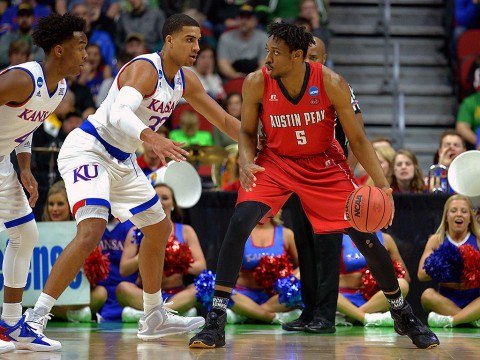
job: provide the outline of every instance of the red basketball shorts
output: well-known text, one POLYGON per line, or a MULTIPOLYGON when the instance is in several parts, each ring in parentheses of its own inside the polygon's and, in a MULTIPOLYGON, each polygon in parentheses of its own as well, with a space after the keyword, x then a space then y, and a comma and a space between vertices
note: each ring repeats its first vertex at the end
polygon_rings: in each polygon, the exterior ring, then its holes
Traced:
POLYGON ((315 233, 326 233, 345 229, 350 226, 346 220, 344 214, 345 203, 348 196, 351 192, 356 187, 346 159, 338 142, 334 141, 327 151, 316 156, 305 158, 293 158, 277 155, 267 148, 262 149, 255 163, 264 168, 264 172, 256 173, 256 185, 251 192, 247 192, 241 187, 238 193, 237 204, 247 201, 254 201, 264 203, 272 209, 260 222, 263 223, 276 214, 281 208, 292 193, 296 193, 299 197, 307 216, 312 224, 315 233))

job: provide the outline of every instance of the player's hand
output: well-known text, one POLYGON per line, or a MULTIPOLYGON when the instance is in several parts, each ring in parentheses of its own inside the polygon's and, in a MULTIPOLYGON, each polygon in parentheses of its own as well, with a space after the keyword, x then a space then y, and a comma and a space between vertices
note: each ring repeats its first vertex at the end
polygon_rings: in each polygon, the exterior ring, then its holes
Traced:
POLYGON ((177 162, 184 161, 186 160, 186 156, 189 154, 185 149, 180 148, 186 144, 183 142, 177 142, 157 134, 155 141, 152 145, 154 151, 159 158, 162 165, 167 166, 166 158, 169 158, 177 162))
POLYGON ((256 173, 265 171, 265 169, 251 162, 244 165, 241 165, 239 169, 240 171, 240 181, 241 185, 247 192, 252 191, 252 188, 256 186, 256 180, 257 180, 254 174, 256 173))
POLYGON ((392 213, 389 224, 386 228, 387 228, 392 225, 395 211, 393 195, 393 189, 389 187, 390 188, 382 188, 383 191, 389 196, 391 203, 392 209, 392 213))
POLYGON ((38 184, 30 170, 24 170, 20 173, 20 177, 22 184, 29 194, 29 204, 31 208, 35 208, 34 207, 39 196, 38 191, 38 184))

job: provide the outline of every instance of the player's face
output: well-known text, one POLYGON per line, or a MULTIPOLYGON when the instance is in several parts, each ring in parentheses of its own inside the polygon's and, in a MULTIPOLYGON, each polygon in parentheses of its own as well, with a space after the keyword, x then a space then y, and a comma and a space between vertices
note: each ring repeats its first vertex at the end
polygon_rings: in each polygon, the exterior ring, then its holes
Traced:
POLYGON ((265 61, 265 65, 270 75, 274 80, 280 78, 286 74, 292 69, 293 65, 293 60, 294 54, 289 48, 285 42, 281 39, 270 37, 269 38, 266 45, 267 55, 265 61))
POLYGON ((67 199, 63 193, 57 193, 55 194, 51 194, 48 198, 47 206, 47 210, 52 221, 68 221, 70 218, 70 211, 67 199))
POLYGON ((448 227, 448 231, 453 234, 454 233, 461 233, 466 232, 471 221, 472 215, 468 203, 464 200, 453 200, 449 205, 446 219, 448 227))
POLYGON ((170 218, 173 206, 174 206, 173 199, 173 195, 169 188, 165 186, 159 186, 155 188, 155 190, 160 200, 162 206, 168 218, 170 218))
POLYGON ((172 35, 169 40, 167 36, 167 41, 170 41, 170 45, 172 46, 172 56, 177 66, 192 66, 196 60, 198 53, 200 49, 199 45, 199 41, 201 36, 199 28, 194 26, 184 26, 181 32, 179 32, 172 35))
POLYGON ((75 32, 73 37, 62 44, 63 51, 62 54, 66 54, 62 57, 63 63, 63 69, 65 73, 65 76, 72 75, 70 76, 75 76, 79 75, 88 57, 86 50, 87 40, 85 33, 81 32, 75 32))

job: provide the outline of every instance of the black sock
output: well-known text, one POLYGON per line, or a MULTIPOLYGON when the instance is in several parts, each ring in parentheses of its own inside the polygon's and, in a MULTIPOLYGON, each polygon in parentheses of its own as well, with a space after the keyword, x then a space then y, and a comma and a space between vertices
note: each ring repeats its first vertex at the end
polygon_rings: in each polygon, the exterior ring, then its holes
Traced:
POLYGON ((231 293, 229 292, 214 289, 214 293, 212 311, 216 313, 219 317, 220 316, 226 313, 226 310, 230 299, 231 293))
POLYGON ((387 299, 389 303, 391 308, 394 310, 401 310, 404 306, 405 302, 402 294, 400 289, 399 289, 393 294, 388 294, 384 293, 384 294, 387 299))

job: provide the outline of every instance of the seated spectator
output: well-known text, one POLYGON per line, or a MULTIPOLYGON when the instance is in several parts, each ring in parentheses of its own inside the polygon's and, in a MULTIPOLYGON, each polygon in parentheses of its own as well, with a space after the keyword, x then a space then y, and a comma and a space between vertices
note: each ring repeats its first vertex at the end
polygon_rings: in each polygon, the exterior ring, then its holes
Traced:
MULTIPOLYGON (((148 51, 145 44, 145 39, 143 35, 138 33, 131 33, 126 37, 125 42, 124 52, 133 59, 134 58, 141 55, 146 54, 148 51)), ((118 67, 119 69, 122 67, 118 67)))
POLYGON ((88 44, 86 48, 88 59, 86 62, 78 80, 79 83, 88 87, 89 88, 95 102, 97 109, 100 105, 97 100, 100 88, 103 82, 112 78, 112 68, 110 65, 106 64, 102 56, 100 47, 95 44, 88 44))
POLYGON ((182 113, 180 117, 180 129, 175 129, 170 132, 170 139, 179 142, 185 142, 186 146, 192 145, 209 146, 213 145, 213 138, 211 133, 207 131, 203 130, 199 130, 200 122, 199 116, 196 112, 187 110, 182 113))
MULTIPOLYGON (((224 101, 223 101, 222 105, 226 112, 231 115, 240 120, 241 113, 242 99, 242 95, 236 92, 231 92, 233 93, 228 94, 224 101)), ((235 143, 235 141, 233 140, 215 127, 214 126, 213 133, 213 139, 216 146, 226 147, 227 146, 235 143)))
POLYGON ((0 22, 0 35, 9 32, 17 30, 19 25, 17 17, 20 7, 24 7, 26 5, 33 9, 34 20, 33 21, 33 29, 40 19, 50 14, 51 10, 49 6, 41 4, 38 4, 36 0, 21 0, 20 2, 16 2, 12 1, 13 5, 8 7, 2 15, 0 22))
POLYGON ((31 48, 29 44, 23 40, 19 39, 10 43, 8 50, 8 59, 9 63, 7 67, 21 64, 29 61, 31 54, 31 48))
MULTIPOLYGON (((383 293, 378 289, 371 291, 370 286, 365 288, 362 278, 366 269, 368 269, 365 258, 358 250, 351 239, 348 235, 343 235, 342 246, 342 253, 340 269, 339 295, 337 305, 337 310, 346 316, 347 323, 350 319, 356 320, 366 326, 382 326, 393 327, 393 320, 390 315, 389 308, 389 304, 383 293)), ((400 254, 393 238, 389 235, 378 230, 376 233, 381 243, 387 250, 393 263, 397 262, 405 271, 402 278, 397 274, 398 279, 401 291, 404 298, 408 294, 410 278, 405 264, 400 254)), ((343 324, 340 320, 337 324, 343 324)))
POLYGON ((396 153, 393 162, 393 172, 390 183, 393 190, 393 192, 404 193, 423 193, 425 190, 425 184, 423 175, 417 159, 414 153, 406 149, 399 149, 396 153))
POLYGON ((133 242, 133 231, 136 229, 130 221, 120 222, 112 216, 111 216, 108 222, 100 244, 103 254, 108 254, 109 266, 110 270, 107 279, 98 282, 98 286, 104 287, 108 293, 107 298, 101 309, 97 315, 97 320, 102 321, 122 321, 121 315, 123 308, 118 301, 116 295, 116 290, 119 283, 124 282, 135 283, 137 276, 136 274, 124 277, 120 273, 120 260, 122 256, 125 244, 133 242))
MULTIPOLYGON (((390 184, 392 183, 393 169, 394 168, 393 164, 396 152, 392 147, 388 146, 376 146, 374 148, 381 165, 383 172, 390 184)), ((366 177, 357 178, 357 182, 359 185, 364 184, 374 186, 374 182, 368 174, 366 177)), ((357 168, 360 166, 357 164, 357 168)))
MULTIPOLYGON (((99 310, 105 302, 107 297, 106 289, 102 286, 97 286, 90 289, 90 302, 89 306, 80 305, 64 306, 54 306, 52 309, 52 313, 55 317, 73 322, 90 322, 92 318, 91 314, 99 310)), ((47 198, 47 202, 42 219, 44 221, 69 221, 74 219, 70 211, 67 195, 65 187, 65 183, 61 180, 52 185, 48 192, 47 198)))
POLYGON ((10 57, 9 46, 15 41, 22 40, 28 44, 30 52, 26 61, 21 61, 24 62, 31 60, 39 61, 43 59, 44 53, 41 48, 33 44, 32 38, 34 17, 33 8, 28 3, 23 3, 18 6, 17 19, 18 29, 8 32, 0 37, 0 68, 7 67, 9 64, 16 65, 11 63, 9 57, 10 57))
POLYGON ((457 115, 456 124, 456 131, 461 135, 468 145, 468 149, 475 149, 480 150, 480 67, 474 72, 474 85, 476 92, 464 99, 461 104, 457 115))
POLYGON ((244 77, 249 73, 258 69, 263 65, 266 54, 265 45, 269 36, 264 31, 257 28, 258 20, 251 5, 244 5, 239 8, 238 17, 239 24, 236 29, 223 33, 220 37, 217 48, 217 52, 219 72, 226 79, 232 79, 244 77))
POLYGON ((393 150, 393 147, 391 139, 389 137, 381 136, 376 136, 378 137, 374 137, 371 141, 371 143, 374 148, 382 146, 391 147, 393 150))
MULTIPOLYGON (((206 268, 206 262, 197 236, 194 230, 191 226, 180 223, 182 216, 182 211, 177 205, 173 191, 170 187, 165 184, 157 184, 155 188, 168 219, 172 220, 173 224, 171 238, 178 241, 182 244, 188 245, 190 249, 193 260, 188 269, 188 275, 197 276, 206 268)), ((183 282, 183 274, 175 273, 169 276, 164 275, 162 279, 162 294, 164 302, 172 309, 181 313, 188 311, 191 315, 197 311, 189 311, 197 305, 196 290, 193 284, 185 286, 183 282)), ((116 293, 118 301, 124 308, 122 312, 122 318, 124 322, 137 322, 140 317, 143 313, 143 304, 141 279, 139 277, 136 283, 122 282, 118 285, 116 293)), ((120 274, 123 276, 138 275, 138 251, 141 240, 137 239, 138 240, 126 242, 120 262, 120 274)))
POLYGON ((218 102, 222 101, 226 95, 222 84, 222 80, 220 76, 216 71, 216 61, 214 48, 208 45, 202 45, 198 53, 194 66, 190 68, 199 78, 208 95, 218 102))
POLYGON ((161 49, 163 43, 162 30, 165 20, 165 16, 163 12, 160 8, 147 5, 144 0, 128 0, 128 2, 131 7, 131 11, 122 10, 119 18, 117 22, 116 35, 116 40, 117 46, 120 50, 124 50, 124 42, 127 36, 133 33, 138 33, 143 34, 148 51, 156 51, 161 49))
POLYGON ((436 276, 446 276, 446 274, 453 274, 453 271, 447 271, 448 267, 462 268, 461 264, 452 264, 454 257, 450 255, 442 258, 437 257, 436 261, 429 262, 434 252, 439 255, 439 248, 448 245, 459 248, 467 246, 473 247, 476 251, 480 251, 480 226, 473 216, 474 210, 471 201, 463 195, 454 195, 446 200, 441 223, 435 234, 429 238, 419 263, 418 280, 423 281, 435 280, 438 284, 437 289, 429 288, 424 291, 421 297, 421 302, 425 311, 429 312, 428 323, 430 327, 452 327, 464 324, 471 324, 476 327, 480 327, 480 287, 471 288, 457 276, 452 275, 448 278, 440 279, 436 276), (442 266, 441 270, 435 269, 435 266, 442 266), (425 263, 431 264, 425 269, 425 263), (431 275, 435 276, 433 280, 431 275))
POLYGON ((279 213, 276 217, 272 219, 263 225, 258 224, 253 230, 246 243, 244 252, 243 261, 227 313, 227 323, 231 324, 236 323, 243 322, 249 319, 269 323, 279 324, 290 321, 299 317, 301 310, 290 308, 285 305, 280 303, 278 294, 272 295, 265 285, 258 282, 255 276, 255 269, 259 264, 263 256, 277 256, 288 255, 296 269, 296 276, 299 277, 298 262, 298 254, 295 244, 293 231, 282 226, 279 213))
POLYGON ((429 174, 429 179, 427 182, 429 192, 438 191, 453 193, 452 189, 446 187, 446 180, 448 176, 448 169, 453 160, 462 153, 466 151, 466 145, 465 141, 458 132, 452 129, 448 129, 442 133, 440 137, 439 147, 434 156, 434 163, 430 169, 429 174), (445 184, 439 184, 439 181, 445 181, 445 184))
POLYGON ((92 11, 88 8, 86 3, 82 2, 78 2, 73 5, 72 9, 72 13, 84 19, 86 23, 85 28, 85 33, 87 36, 89 44, 96 44, 100 49, 101 54, 103 59, 105 63, 112 67, 115 65, 115 47, 112 36, 108 32, 92 27, 92 11))
POLYGON ((299 17, 309 20, 311 30, 310 31, 313 35, 318 37, 325 43, 325 47, 328 49, 329 45, 330 35, 327 25, 328 21, 327 9, 323 0, 301 0, 299 6, 299 17))
POLYGON ((462 153, 466 151, 465 141, 458 132, 452 129, 447 129, 441 134, 440 138, 439 147, 437 151, 434 156, 434 164, 442 165, 448 168, 453 160, 462 153))

